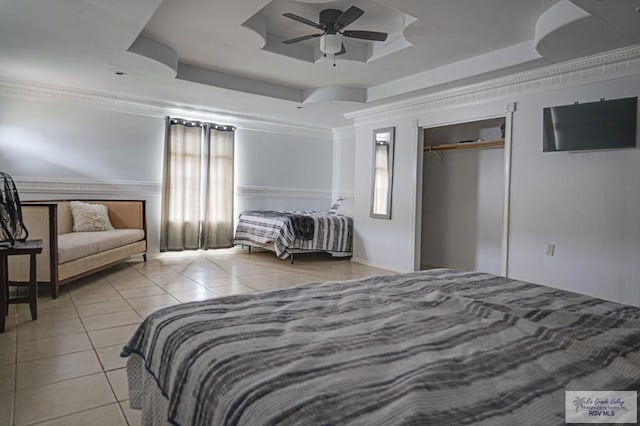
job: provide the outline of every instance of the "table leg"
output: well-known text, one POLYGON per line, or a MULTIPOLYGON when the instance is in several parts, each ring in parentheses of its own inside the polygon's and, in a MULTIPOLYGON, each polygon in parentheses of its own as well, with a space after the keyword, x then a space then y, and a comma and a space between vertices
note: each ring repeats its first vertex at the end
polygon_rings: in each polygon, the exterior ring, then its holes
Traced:
POLYGON ((5 256, 0 257, 0 266, 2 270, 0 272, 0 333, 4 333, 5 327, 6 317, 8 313, 7 304, 8 275, 7 268, 8 264, 6 255, 5 256))
POLYGON ((37 307, 38 289, 37 284, 36 261, 36 254, 30 254, 30 272, 29 295, 29 302, 32 320, 37 320, 37 307))

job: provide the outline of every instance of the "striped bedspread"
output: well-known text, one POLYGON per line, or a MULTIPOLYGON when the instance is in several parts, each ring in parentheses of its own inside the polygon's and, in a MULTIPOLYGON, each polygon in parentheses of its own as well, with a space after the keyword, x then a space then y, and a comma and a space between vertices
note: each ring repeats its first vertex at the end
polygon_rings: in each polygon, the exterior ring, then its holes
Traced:
POLYGON ((496 425, 564 424, 564 390, 640 390, 640 309, 488 274, 437 270, 341 282, 313 283, 279 291, 229 297, 168 307, 148 316, 126 347, 131 406, 140 407, 148 396, 158 390, 164 395, 164 413, 151 413, 176 425, 448 425, 473 424, 496 425), (152 389, 139 386, 142 377, 151 377, 152 389))
POLYGON ((273 247, 276 254, 279 258, 288 258, 291 249, 319 250, 338 253, 352 253, 353 222, 351 217, 341 215, 318 212, 293 212, 283 211, 279 216, 273 212, 247 211, 240 215, 234 238, 234 244, 244 244, 262 247, 273 247), (312 238, 301 238, 296 232, 296 225, 291 218, 295 215, 299 217, 303 223, 312 222, 312 238))

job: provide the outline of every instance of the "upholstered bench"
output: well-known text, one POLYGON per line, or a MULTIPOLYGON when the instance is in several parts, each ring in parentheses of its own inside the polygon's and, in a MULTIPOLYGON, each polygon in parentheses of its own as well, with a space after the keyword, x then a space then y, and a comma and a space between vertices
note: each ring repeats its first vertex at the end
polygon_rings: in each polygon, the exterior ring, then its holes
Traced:
MULTIPOLYGON (((81 232, 74 232, 73 217, 69 201, 22 202, 23 220, 29 232, 29 238, 43 239, 43 253, 37 257, 38 284, 51 284, 53 288, 53 297, 57 298, 59 286, 79 278, 106 268, 133 255, 143 255, 145 261, 147 248, 146 237, 145 200, 80 200, 94 205, 98 204, 106 206, 110 223, 114 229, 101 231, 81 232)), ((28 263, 25 259, 11 258, 9 281, 15 283, 26 282, 28 275, 28 263)))

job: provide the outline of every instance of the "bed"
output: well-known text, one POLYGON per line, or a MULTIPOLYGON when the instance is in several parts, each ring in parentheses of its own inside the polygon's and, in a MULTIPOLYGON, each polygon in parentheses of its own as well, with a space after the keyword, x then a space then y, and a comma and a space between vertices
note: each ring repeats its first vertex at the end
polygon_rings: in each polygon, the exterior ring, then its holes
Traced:
POLYGON ((353 221, 351 217, 331 212, 295 211, 254 211, 241 212, 237 225, 234 240, 234 245, 263 248, 274 251, 277 257, 284 259, 290 257, 292 262, 295 253, 324 251, 339 257, 351 256, 352 252, 353 228, 353 221))
POLYGON ((142 409, 143 424, 212 425, 403 425, 482 424, 486 425, 565 424, 565 390, 638 390, 640 386, 640 309, 489 274, 441 269, 339 282, 311 283, 288 289, 195 302, 164 308, 146 318, 125 348, 131 407, 142 409))

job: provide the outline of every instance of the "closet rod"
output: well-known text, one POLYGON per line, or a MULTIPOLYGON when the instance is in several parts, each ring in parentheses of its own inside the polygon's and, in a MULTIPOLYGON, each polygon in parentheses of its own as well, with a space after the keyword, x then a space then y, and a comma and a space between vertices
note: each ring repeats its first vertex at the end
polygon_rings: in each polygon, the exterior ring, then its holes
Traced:
POLYGON ((445 144, 429 146, 424 146, 424 151, 436 151, 449 150, 472 149, 499 148, 504 147, 505 141, 503 140, 496 140, 494 141, 483 141, 473 142, 459 143, 445 144))

